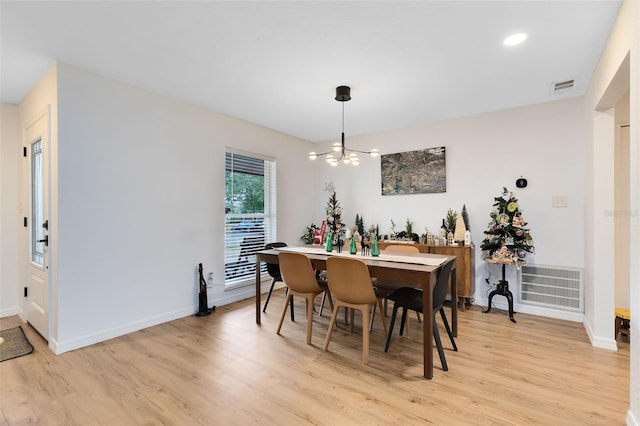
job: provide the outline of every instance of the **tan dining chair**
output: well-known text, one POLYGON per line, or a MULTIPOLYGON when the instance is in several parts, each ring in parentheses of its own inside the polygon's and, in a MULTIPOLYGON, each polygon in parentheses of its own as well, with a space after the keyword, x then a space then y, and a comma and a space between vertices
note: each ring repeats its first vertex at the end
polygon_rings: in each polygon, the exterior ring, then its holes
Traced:
MULTIPOLYGON (((278 255, 280 271, 282 277, 285 284, 289 290, 287 294, 277 331, 279 335, 289 305, 293 310, 293 306, 290 302, 293 296, 297 296, 304 297, 306 301, 307 319, 307 344, 311 344, 312 327, 314 306, 314 302, 316 297, 321 294, 328 293, 328 287, 322 286, 316 278, 316 274, 308 257, 302 253, 286 252, 280 252, 278 255)), ((331 295, 328 294, 330 305, 333 309, 333 301, 331 295)))
MULTIPOLYGON (((360 260, 330 256, 327 260, 327 274, 329 290, 334 299, 333 311, 324 345, 324 350, 328 349, 329 344, 340 306, 357 310, 362 313, 363 357, 363 363, 368 364, 369 342, 369 310, 378 304, 380 308, 383 325, 386 333, 387 329, 385 316, 382 309, 382 305, 373 288, 370 275, 366 264, 360 260)), ((353 319, 350 325, 353 329, 353 319)))

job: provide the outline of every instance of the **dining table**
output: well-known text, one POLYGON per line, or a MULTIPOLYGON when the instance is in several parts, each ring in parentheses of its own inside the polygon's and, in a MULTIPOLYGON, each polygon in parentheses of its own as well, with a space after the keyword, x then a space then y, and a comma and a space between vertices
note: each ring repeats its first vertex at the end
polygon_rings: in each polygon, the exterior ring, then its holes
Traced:
MULTIPOLYGON (((433 379, 433 290, 435 286, 439 270, 446 261, 456 257, 422 253, 392 253, 381 250, 379 256, 364 255, 358 254, 353 255, 344 250, 340 253, 334 251, 328 252, 319 246, 308 246, 296 247, 288 246, 282 248, 261 250, 256 252, 256 269, 255 273, 256 299, 256 324, 261 324, 261 291, 262 273, 260 269, 261 263, 278 264, 279 260, 278 254, 282 251, 291 251, 303 253, 308 257, 316 270, 326 270, 326 260, 332 256, 340 256, 360 259, 368 267, 370 275, 382 281, 391 282, 422 289, 423 293, 423 376, 428 379, 433 379)), ((456 273, 451 273, 449 282, 451 299, 451 323, 453 335, 457 337, 457 303, 453 302, 457 300, 456 273)))

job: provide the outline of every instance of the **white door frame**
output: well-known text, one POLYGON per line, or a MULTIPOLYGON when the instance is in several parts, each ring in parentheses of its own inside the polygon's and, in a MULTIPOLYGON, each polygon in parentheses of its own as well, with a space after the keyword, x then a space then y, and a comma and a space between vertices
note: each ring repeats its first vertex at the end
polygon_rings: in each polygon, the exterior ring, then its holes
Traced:
POLYGON ((26 250, 22 253, 25 273, 25 290, 23 312, 23 319, 31 325, 45 340, 49 341, 51 334, 51 273, 50 263, 51 245, 39 243, 38 248, 42 254, 41 265, 34 261, 32 254, 35 227, 41 228, 43 223, 33 223, 33 197, 32 148, 34 143, 41 140, 42 154, 42 217, 38 222, 48 221, 49 227, 43 234, 49 237, 51 233, 50 184, 51 169, 50 164, 50 139, 51 132, 50 107, 47 107, 23 128, 24 172, 23 187, 26 224, 25 241, 26 250))

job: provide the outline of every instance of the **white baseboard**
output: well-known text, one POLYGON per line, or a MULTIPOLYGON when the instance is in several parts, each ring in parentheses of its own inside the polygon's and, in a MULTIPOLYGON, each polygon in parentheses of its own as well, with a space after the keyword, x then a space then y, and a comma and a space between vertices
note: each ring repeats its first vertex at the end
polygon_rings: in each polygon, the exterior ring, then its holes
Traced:
POLYGON ((626 420, 626 425, 629 426, 640 426, 640 422, 638 420, 634 415, 630 409, 627 413, 626 420))
POLYGON ((590 324, 585 317, 583 321, 583 325, 590 341, 593 347, 595 347, 615 351, 617 351, 617 344, 615 340, 610 338, 605 338, 597 336, 593 333, 593 329, 590 324))
MULTIPOLYGON (((59 354, 104 341, 143 329, 149 327, 192 315, 200 308, 196 305, 142 320, 111 329, 73 339, 68 341, 60 342, 50 339, 49 346, 55 354, 59 354)), ((224 293, 224 297, 213 300, 209 299, 209 307, 217 306, 221 306, 245 299, 250 298, 255 296, 255 284, 249 284, 224 293)), ((270 285, 270 280, 263 282, 261 287, 262 293, 268 292, 270 285)), ((282 287, 277 285, 276 288, 282 287)))
POLYGON ((87 335, 67 341, 60 342, 56 342, 51 339, 50 346, 57 355, 117 337, 156 325, 194 314, 198 310, 198 306, 191 306, 186 308, 127 324, 119 327, 93 334, 87 335))
POLYGON ((17 306, 15 307, 9 308, 5 308, 1 310, 0 311, 0 318, 3 318, 16 315, 19 315, 20 310, 19 310, 17 306))

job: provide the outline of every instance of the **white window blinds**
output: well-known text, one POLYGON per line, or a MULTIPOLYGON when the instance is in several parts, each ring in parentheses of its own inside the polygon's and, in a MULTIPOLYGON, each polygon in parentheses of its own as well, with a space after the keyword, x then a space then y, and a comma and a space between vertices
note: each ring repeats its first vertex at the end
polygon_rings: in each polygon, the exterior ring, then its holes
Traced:
MULTIPOLYGON (((264 248, 265 244, 274 240, 276 219, 275 208, 275 160, 248 153, 242 153, 228 149, 226 153, 225 170, 225 285, 232 286, 252 282, 255 278, 255 252, 264 248)), ((261 272, 266 273, 266 269, 261 272)))

